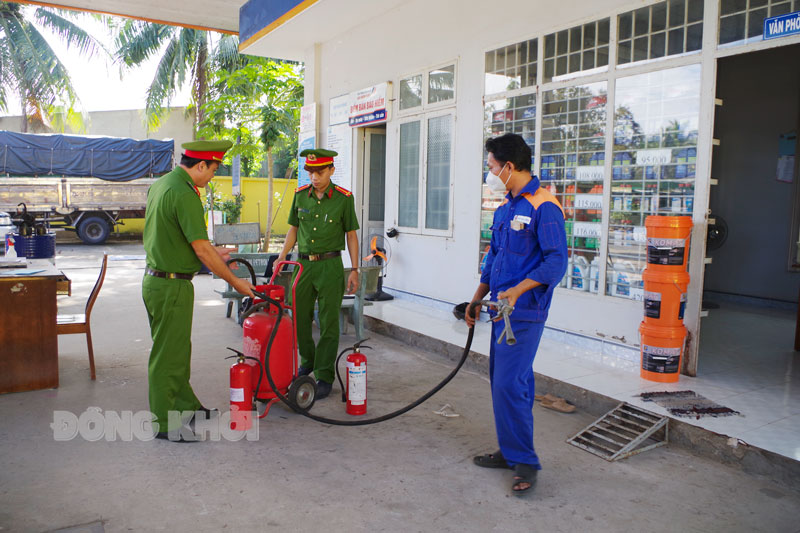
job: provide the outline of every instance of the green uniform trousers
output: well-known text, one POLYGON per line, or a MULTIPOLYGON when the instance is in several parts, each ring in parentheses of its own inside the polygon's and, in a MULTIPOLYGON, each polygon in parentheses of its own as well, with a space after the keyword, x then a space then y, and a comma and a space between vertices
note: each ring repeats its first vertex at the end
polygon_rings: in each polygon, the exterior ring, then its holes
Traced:
POLYGON ((180 427, 168 427, 168 411, 194 411, 201 407, 201 402, 196 397, 190 384, 191 336, 194 296, 194 290, 192 282, 188 280, 168 279, 145 275, 142 284, 142 296, 147 310, 153 344, 151 350, 148 368, 150 409, 159 425, 158 431, 175 431, 180 427))
POLYGON ((331 384, 336 376, 334 367, 339 343, 339 312, 344 292, 344 278, 342 257, 336 257, 317 261, 300 260, 303 270, 296 290, 297 333, 301 367, 312 369, 316 378, 331 384), (316 347, 312 335, 315 301, 318 302, 320 337, 316 347))

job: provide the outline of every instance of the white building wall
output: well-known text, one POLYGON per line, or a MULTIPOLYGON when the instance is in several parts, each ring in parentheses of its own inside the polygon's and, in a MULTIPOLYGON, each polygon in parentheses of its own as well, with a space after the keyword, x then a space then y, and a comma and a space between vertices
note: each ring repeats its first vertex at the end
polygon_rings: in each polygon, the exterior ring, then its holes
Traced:
MULTIPOLYGON (((423 72, 428 68, 457 60, 454 170, 453 237, 424 236, 401 233, 398 239, 391 241, 393 256, 385 286, 427 297, 454 303, 470 299, 478 282, 479 216, 483 147, 483 113, 484 53, 489 50, 604 17, 617 12, 642 6, 643 2, 610 0, 588 2, 579 0, 522 2, 491 4, 475 1, 409 1, 380 17, 320 44, 318 58, 309 57, 306 62, 320 65, 321 71, 314 81, 318 89, 320 146, 324 146, 328 122, 328 103, 331 98, 386 81, 393 81, 395 99, 400 77, 423 72)), ((550 325, 593 335, 597 333, 631 342, 638 342, 637 328, 642 314, 641 303, 568 291, 558 291, 551 312, 550 325)), ((391 118, 387 125, 386 227, 397 226, 398 156, 398 106, 395 100, 391 118)))

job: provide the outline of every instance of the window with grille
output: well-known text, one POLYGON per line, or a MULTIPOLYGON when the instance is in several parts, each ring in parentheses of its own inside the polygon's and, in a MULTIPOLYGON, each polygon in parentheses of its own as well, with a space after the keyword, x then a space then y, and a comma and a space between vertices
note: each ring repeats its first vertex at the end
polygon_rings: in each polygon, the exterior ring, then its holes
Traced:
POLYGON ((618 15, 618 65, 681 54, 701 50, 702 43, 703 0, 669 0, 618 15))
POLYGON ((608 66, 609 47, 610 19, 607 18, 546 35, 544 39, 544 82, 548 82, 562 76, 608 66))
POLYGON ((422 234, 445 235, 451 231, 451 206, 453 185, 452 161, 454 128, 454 112, 441 112, 414 116, 404 120, 400 125, 399 140, 399 172, 398 225, 409 230, 417 230, 422 234))
POLYGON ((646 265, 646 242, 645 219, 650 215, 691 215, 693 209, 699 121, 701 65, 696 64, 620 78, 616 81, 613 158, 608 236, 607 294, 622 298, 643 299, 642 273, 646 265))
POLYGON ((541 185, 556 196, 564 209, 569 257, 568 269, 561 285, 574 290, 598 292, 597 268, 599 263, 600 241, 602 234, 603 189, 605 158, 605 136, 607 120, 607 82, 600 82, 591 84, 568 87, 543 92, 542 101, 541 163, 541 185))
POLYGON ((743 44, 763 39, 763 19, 790 13, 800 10, 800 0, 721 0, 720 5, 719 33, 718 40, 718 45, 728 45, 743 44))
MULTIPOLYGON (((522 136, 532 153, 532 168, 536 150, 536 110, 537 93, 534 93, 490 101, 485 104, 484 121, 484 143, 488 138, 497 136, 507 133, 516 133, 522 136)), ((491 228, 494 212, 504 198, 504 194, 493 193, 484 182, 482 186, 481 197, 479 250, 479 267, 482 271, 485 256, 491 240, 491 228)), ((488 171, 487 154, 484 150, 484 161, 483 176, 488 171)))
POLYGON ((434 107, 444 107, 455 103, 456 87, 456 65, 454 63, 428 70, 423 73, 414 74, 400 79, 399 84, 399 113, 404 114, 414 113, 434 107))
POLYGON ((421 152, 420 147, 420 119, 400 124, 399 146, 399 188, 398 225, 405 227, 418 227, 418 220, 419 188, 421 152))
POLYGON ((486 52, 485 57, 485 94, 494 94, 516 89, 536 86, 537 80, 538 38, 526 41, 486 52))

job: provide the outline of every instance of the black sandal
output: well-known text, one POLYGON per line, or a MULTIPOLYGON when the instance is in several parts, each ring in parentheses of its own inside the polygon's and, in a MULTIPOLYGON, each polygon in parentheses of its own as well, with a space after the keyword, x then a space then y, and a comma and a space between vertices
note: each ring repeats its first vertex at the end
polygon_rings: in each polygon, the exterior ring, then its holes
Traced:
POLYGON ((491 454, 486 454, 482 456, 475 456, 472 461, 478 466, 488 468, 500 468, 511 469, 511 468, 506 461, 500 450, 499 450, 491 454))
POLYGON ((512 492, 518 496, 523 494, 533 489, 536 484, 538 472, 532 465, 524 464, 521 463, 514 466, 515 473, 512 484, 512 492), (528 484, 528 486, 524 488, 519 487, 523 484, 528 484))

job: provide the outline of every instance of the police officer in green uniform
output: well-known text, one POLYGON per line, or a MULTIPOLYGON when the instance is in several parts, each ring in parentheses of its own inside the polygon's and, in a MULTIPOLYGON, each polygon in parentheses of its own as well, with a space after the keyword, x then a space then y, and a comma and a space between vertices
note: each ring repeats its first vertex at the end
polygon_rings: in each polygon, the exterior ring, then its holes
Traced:
POLYGON ((212 246, 208 239, 199 187, 205 187, 212 179, 225 153, 233 144, 229 141, 196 141, 183 144, 185 151, 178 167, 156 181, 148 190, 143 240, 146 253, 146 268, 142 286, 142 295, 147 310, 153 343, 148 366, 150 411, 155 415, 156 438, 182 442, 197 440, 195 434, 187 425, 195 415, 214 416, 219 411, 205 408, 196 397, 190 384, 191 336, 194 295, 192 277, 204 264, 239 292, 252 297, 253 285, 237 276, 225 265, 232 249, 212 246))
MULTIPOLYGON (((333 151, 322 149, 306 149, 299 154, 307 159, 303 168, 309 173, 311 183, 296 189, 288 220, 290 226, 283 249, 277 260, 284 260, 297 242, 303 271, 296 290, 297 326, 298 345, 301 358, 300 375, 308 375, 313 371, 317 381, 317 400, 330 395, 334 376, 334 366, 339 340, 339 327, 338 316, 344 292, 344 276, 341 255, 346 240, 352 267, 359 266, 359 252, 357 232, 359 226, 355 211, 353 195, 349 191, 333 184, 330 179, 335 170, 333 158, 339 154, 333 151), (318 301, 320 333, 319 343, 315 346, 312 335, 312 329, 315 301, 318 301)), ((353 294, 358 289, 358 272, 352 270, 347 281, 348 293, 353 294)))

